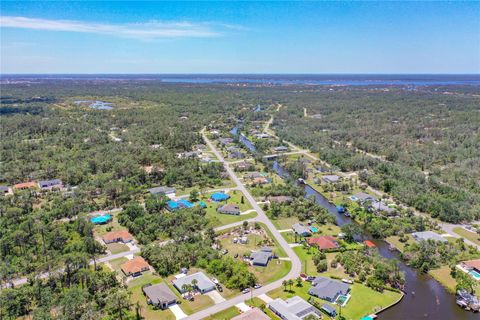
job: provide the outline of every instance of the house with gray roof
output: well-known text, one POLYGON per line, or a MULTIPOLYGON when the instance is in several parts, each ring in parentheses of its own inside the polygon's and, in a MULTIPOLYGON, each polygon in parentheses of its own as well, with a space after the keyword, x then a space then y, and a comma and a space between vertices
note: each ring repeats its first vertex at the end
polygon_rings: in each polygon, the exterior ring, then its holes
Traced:
POLYGON ((302 298, 298 296, 293 297, 285 300, 278 298, 272 301, 268 305, 269 309, 279 317, 284 320, 301 320, 305 318, 310 315, 316 316, 317 318, 321 319, 321 312, 316 308, 302 298))
POLYGON ((196 285, 195 283, 194 289, 198 291, 203 294, 215 290, 216 286, 214 282, 207 277, 203 272, 199 272, 189 275, 173 280, 173 285, 182 295, 185 291, 183 288, 184 285, 192 285, 193 280, 196 280, 196 285))
POLYGON ((172 187, 162 186, 158 186, 147 190, 153 195, 165 195, 174 194, 176 191, 176 189, 172 187))
POLYGON ((443 242, 447 242, 447 240, 440 235, 432 231, 425 231, 421 232, 416 232, 412 233, 413 238, 417 241, 426 241, 430 240, 443 242))
POLYGON ((273 258, 273 253, 271 249, 269 248, 263 248, 259 250, 259 251, 251 253, 250 257, 252 265, 263 266, 267 266, 269 261, 273 258))
POLYGON ((306 237, 310 235, 311 235, 311 233, 310 228, 300 223, 295 223, 297 224, 292 225, 292 228, 295 233, 301 236, 306 237))
POLYGON ((231 204, 226 204, 221 206, 217 208, 217 212, 224 214, 236 215, 240 215, 240 209, 238 205, 237 204, 229 203, 231 204))
POLYGON ((333 183, 338 182, 341 178, 340 176, 336 175, 325 175, 321 177, 325 182, 329 183, 333 183))
POLYGON ((330 302, 335 302, 339 295, 347 295, 350 290, 350 285, 346 283, 340 281, 325 277, 316 277, 312 282, 312 286, 308 292, 311 295, 330 302))
POLYGON ((376 211, 381 212, 389 213, 390 214, 395 212, 395 209, 390 207, 383 202, 381 201, 373 201, 372 203, 371 201, 370 208, 371 208, 376 211))
POLYGON ((50 180, 42 180, 38 182, 39 188, 43 190, 46 190, 54 188, 62 188, 63 186, 63 184, 61 180, 59 179, 54 179, 50 180))
POLYGON ((168 307, 177 303, 177 297, 164 282, 159 284, 152 285, 150 284, 142 287, 142 290, 147 299, 148 304, 153 305, 163 310, 168 308, 168 307))
POLYGON ((353 196, 349 197, 354 201, 362 203, 369 201, 377 201, 377 199, 373 196, 370 195, 363 192, 357 192, 359 193, 355 193, 353 196))
POLYGON ((10 191, 9 187, 7 186, 0 186, 0 194, 4 194, 4 195, 9 193, 10 191))

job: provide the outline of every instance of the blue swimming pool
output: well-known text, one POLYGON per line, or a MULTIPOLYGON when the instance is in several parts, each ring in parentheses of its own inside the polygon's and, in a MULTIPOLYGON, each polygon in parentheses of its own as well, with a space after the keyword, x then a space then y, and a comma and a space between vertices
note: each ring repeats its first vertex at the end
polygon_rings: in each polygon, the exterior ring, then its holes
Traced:
POLYGON ((112 216, 108 214, 103 215, 94 217, 93 216, 90 220, 90 221, 95 224, 104 224, 109 222, 112 218, 112 216))
POLYGON ((474 270, 470 270, 469 273, 475 280, 480 280, 480 273, 474 270))
POLYGON ((314 227, 312 227, 310 228, 311 232, 316 233, 318 232, 318 228, 314 227))

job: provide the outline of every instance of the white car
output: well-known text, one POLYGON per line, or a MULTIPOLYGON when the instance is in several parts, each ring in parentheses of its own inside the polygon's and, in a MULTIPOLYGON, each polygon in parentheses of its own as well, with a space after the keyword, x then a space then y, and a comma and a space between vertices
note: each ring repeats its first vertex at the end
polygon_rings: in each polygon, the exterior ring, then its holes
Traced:
POLYGON ((247 288, 243 290, 242 289, 242 293, 244 293, 245 294, 250 292, 251 291, 247 288))
POLYGON ((349 279, 342 279, 342 282, 350 284, 353 284, 353 281, 349 279))
POLYGON ((256 284, 254 287, 254 289, 258 289, 262 287, 260 284, 256 284))

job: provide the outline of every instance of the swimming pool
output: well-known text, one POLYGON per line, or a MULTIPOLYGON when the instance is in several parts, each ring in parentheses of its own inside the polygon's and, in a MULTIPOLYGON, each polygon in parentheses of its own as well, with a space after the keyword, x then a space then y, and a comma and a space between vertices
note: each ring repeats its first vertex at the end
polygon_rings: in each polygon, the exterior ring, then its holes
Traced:
POLYGON ((341 307, 345 306, 348 301, 350 297, 350 295, 339 295, 335 302, 338 305, 343 306, 341 307))
POLYGON ((311 232, 316 233, 318 232, 318 228, 314 227, 312 227, 310 228, 311 232))
POLYGON ((468 273, 476 280, 480 280, 480 273, 474 270, 470 270, 468 273))
POLYGON ((95 224, 104 224, 110 221, 112 217, 111 215, 107 214, 104 215, 93 217, 90 219, 90 221, 95 224))

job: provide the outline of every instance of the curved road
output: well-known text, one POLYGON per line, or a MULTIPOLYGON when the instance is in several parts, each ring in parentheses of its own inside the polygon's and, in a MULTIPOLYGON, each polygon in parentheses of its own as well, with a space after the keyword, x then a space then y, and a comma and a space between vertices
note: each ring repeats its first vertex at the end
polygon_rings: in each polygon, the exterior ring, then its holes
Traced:
POLYGON ((202 130, 202 134, 205 141, 215 155, 224 165, 226 170, 237 186, 238 190, 242 191, 246 198, 259 215, 252 220, 264 223, 286 253, 292 264, 292 266, 288 274, 284 277, 260 288, 254 290, 250 293, 237 296, 191 315, 186 318, 188 320, 199 320, 226 309, 251 298, 252 297, 256 297, 260 295, 282 286, 282 282, 285 280, 297 278, 301 272, 301 261, 295 253, 268 218, 265 213, 239 179, 232 168, 229 165, 211 142, 206 136, 204 130, 202 130))

